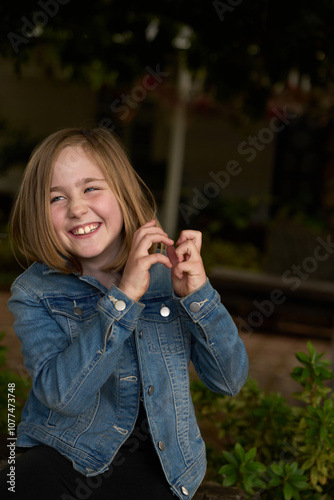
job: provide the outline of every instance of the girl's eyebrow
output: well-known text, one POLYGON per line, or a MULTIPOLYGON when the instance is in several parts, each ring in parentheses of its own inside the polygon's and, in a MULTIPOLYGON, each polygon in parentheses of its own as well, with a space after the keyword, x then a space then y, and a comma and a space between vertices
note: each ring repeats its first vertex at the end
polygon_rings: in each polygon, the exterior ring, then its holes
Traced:
MULTIPOLYGON (((106 181, 103 177, 102 179, 94 178, 88 177, 90 178, 85 178, 75 183, 75 186, 78 187, 82 185, 85 185, 92 182, 106 182, 106 181)), ((55 192, 53 191, 61 192, 65 191, 65 188, 61 186, 53 186, 52 188, 51 186, 50 192, 55 192)))

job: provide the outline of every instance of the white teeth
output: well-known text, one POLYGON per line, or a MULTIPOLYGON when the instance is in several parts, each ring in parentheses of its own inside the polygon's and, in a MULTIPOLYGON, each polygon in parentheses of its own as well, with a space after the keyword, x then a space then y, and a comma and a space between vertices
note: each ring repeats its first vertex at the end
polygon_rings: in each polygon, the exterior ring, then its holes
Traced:
POLYGON ((88 234, 96 230, 99 226, 99 224, 91 224, 86 226, 84 227, 85 228, 81 227, 76 230, 72 231, 74 235, 79 235, 88 234))

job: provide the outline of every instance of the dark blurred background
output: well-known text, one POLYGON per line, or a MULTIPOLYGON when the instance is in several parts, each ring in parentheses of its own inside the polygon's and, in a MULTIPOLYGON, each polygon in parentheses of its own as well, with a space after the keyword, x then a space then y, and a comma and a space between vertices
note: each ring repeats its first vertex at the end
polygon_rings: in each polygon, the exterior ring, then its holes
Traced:
POLYGON ((8 221, 13 201, 31 151, 42 138, 63 127, 107 127, 122 138, 136 169, 152 190, 157 200, 160 220, 170 236, 177 238, 179 230, 191 228, 203 231, 203 258, 211 281, 234 318, 245 343, 250 361, 250 374, 267 390, 277 390, 289 397, 296 388, 288 375, 296 363, 294 352, 306 349, 306 340, 311 339, 317 349, 334 362, 334 264, 334 126, 334 0, 162 0, 158 1, 98 0, 86 3, 75 0, 17 0, 0 4, 0 324, 8 352, 7 366, 28 386, 29 380, 7 306, 10 283, 22 270, 13 257, 8 235, 8 221))
MULTIPOLYGON (((101 125, 112 129, 123 139, 135 167, 156 195, 162 224, 173 237, 184 227, 204 231, 203 255, 208 270, 220 264, 229 268, 282 274, 312 255, 319 236, 326 240, 334 228, 334 132, 333 123, 334 1, 239 0, 213 1, 143 1, 98 0, 84 4, 76 0, 53 0, 4 2, 0 8, 1 41, 0 92, 0 248, 1 284, 6 287, 19 271, 8 244, 8 218, 24 167, 32 149, 41 139, 59 128, 70 126, 88 127, 101 125)), ((333 258, 315 264, 307 276, 319 280, 334 280, 333 258)))

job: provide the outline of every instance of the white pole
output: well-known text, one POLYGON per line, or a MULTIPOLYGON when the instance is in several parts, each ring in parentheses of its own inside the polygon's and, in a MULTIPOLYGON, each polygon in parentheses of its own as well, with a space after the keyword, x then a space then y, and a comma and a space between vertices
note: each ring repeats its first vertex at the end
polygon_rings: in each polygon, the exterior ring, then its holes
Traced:
POLYGON ((189 73, 185 68, 182 56, 179 51, 179 65, 178 70, 177 93, 178 98, 172 121, 169 152, 167 162, 167 172, 161 220, 163 228, 171 238, 176 238, 176 233, 181 189, 184 158, 186 136, 187 104, 191 89, 191 77, 189 73))

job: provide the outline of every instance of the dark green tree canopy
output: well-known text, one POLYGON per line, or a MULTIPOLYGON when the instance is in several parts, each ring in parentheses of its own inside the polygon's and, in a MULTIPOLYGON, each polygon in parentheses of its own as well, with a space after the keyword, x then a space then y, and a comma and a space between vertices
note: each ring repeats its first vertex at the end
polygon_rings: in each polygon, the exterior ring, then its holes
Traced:
POLYGON ((38 49, 40 63, 51 76, 57 67, 61 67, 68 78, 82 80, 98 88, 104 85, 128 84, 143 73, 147 65, 165 67, 173 61, 177 47, 185 49, 188 67, 194 71, 201 71, 207 88, 213 89, 217 98, 223 100, 242 93, 249 102, 264 103, 276 83, 285 81, 290 71, 295 68, 302 75, 307 75, 312 86, 329 87, 333 82, 334 42, 334 0, 198 0, 161 1, 143 0, 137 3, 133 0, 96 0, 87 4, 76 0, 18 0, 4 3, 0 9, 1 38, 0 51, 3 57, 10 58, 18 69, 38 49))

